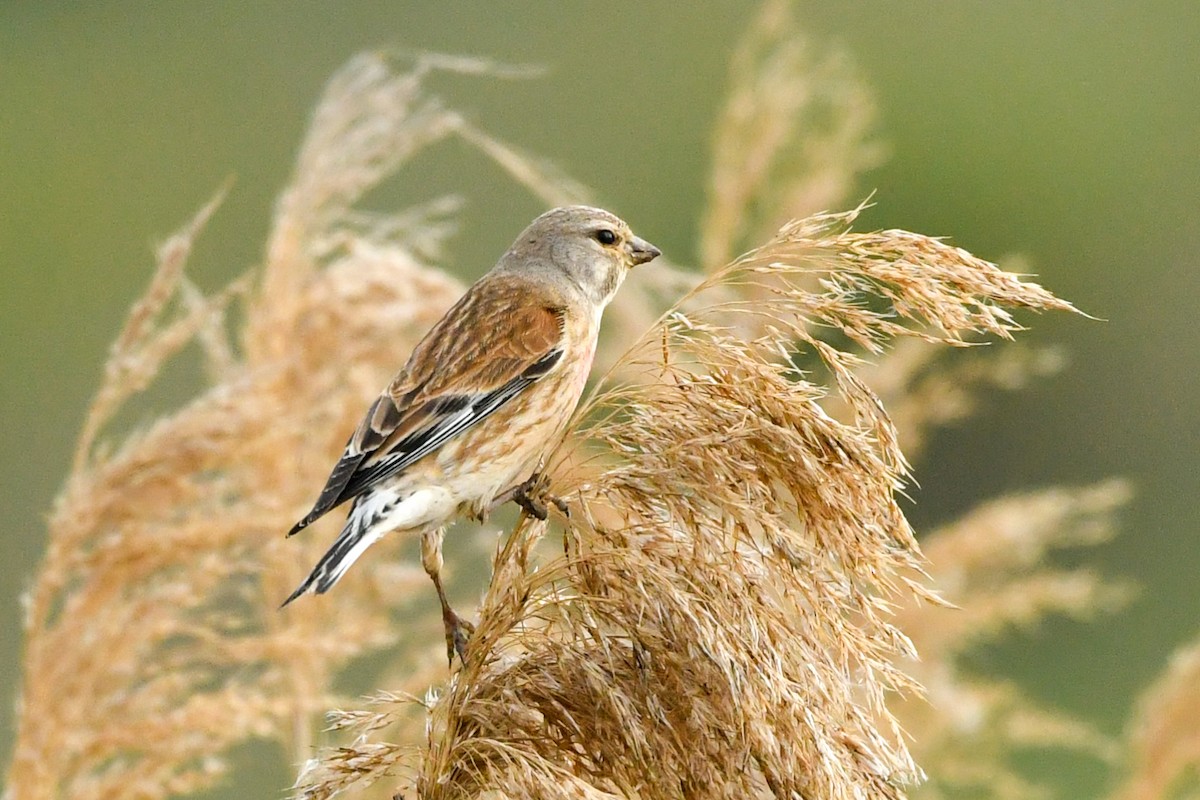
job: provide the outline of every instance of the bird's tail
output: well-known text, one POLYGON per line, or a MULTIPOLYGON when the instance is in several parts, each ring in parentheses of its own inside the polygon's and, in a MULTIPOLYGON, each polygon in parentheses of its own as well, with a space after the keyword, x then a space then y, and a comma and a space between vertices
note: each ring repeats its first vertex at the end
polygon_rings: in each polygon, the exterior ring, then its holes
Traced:
POLYGON ((364 551, 380 538, 386 529, 378 525, 374 515, 361 513, 362 509, 356 506, 349 516, 344 527, 334 544, 322 557, 309 575, 291 595, 282 603, 281 608, 305 593, 324 594, 339 580, 364 551))

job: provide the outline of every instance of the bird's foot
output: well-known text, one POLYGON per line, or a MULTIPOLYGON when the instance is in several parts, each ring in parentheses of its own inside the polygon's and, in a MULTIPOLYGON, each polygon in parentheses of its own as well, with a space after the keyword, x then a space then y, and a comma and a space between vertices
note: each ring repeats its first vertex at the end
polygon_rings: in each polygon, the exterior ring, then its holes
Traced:
POLYGON ((443 608, 443 619, 447 649, 448 663, 452 668, 454 657, 457 653, 461 664, 465 665, 466 657, 466 648, 471 635, 475 632, 475 626, 469 621, 459 616, 447 606, 443 608))
POLYGON ((535 518, 542 521, 546 520, 548 516, 548 511, 546 505, 528 492, 519 487, 513 498, 514 502, 523 509, 526 513, 535 518))
POLYGON ((546 520, 548 516, 546 502, 552 503, 565 517, 570 515, 569 508, 564 500, 548 493, 548 479, 545 474, 540 472, 534 474, 527 480, 514 488, 512 500, 531 516, 541 521, 546 520))

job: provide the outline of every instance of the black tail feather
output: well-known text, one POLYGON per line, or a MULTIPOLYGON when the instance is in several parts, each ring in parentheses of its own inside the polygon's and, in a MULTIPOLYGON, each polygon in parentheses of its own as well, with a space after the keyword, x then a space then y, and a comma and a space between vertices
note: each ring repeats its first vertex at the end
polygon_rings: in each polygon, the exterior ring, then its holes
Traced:
POLYGON ((315 594, 323 594, 335 585, 352 563, 342 564, 349 557, 358 558, 354 550, 369 533, 373 520, 359 520, 352 512, 344 528, 331 548, 323 555, 309 575, 285 601, 281 604, 280 608, 285 607, 297 598, 311 590, 315 594))
POLYGON ((313 582, 316 574, 315 570, 296 590, 295 589, 287 599, 283 601, 279 607, 281 610, 307 591, 313 582))

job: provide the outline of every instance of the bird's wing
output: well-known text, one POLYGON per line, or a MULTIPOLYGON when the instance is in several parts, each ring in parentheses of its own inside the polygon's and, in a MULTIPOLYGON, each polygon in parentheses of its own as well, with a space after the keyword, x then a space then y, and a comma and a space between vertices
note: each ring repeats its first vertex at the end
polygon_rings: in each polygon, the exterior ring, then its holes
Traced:
POLYGON ((564 344, 564 307, 543 297, 527 283, 497 278, 476 283, 418 344, 405 367, 371 407, 350 440, 311 511, 288 534, 296 533, 335 507, 355 497, 377 483, 398 473, 495 412, 553 369, 562 360, 564 344))

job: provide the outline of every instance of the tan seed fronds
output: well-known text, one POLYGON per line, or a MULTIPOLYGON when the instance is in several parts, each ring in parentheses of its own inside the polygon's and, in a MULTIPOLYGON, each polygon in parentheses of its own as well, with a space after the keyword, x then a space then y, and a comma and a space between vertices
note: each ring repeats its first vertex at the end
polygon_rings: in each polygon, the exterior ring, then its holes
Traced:
POLYGON ((961 609, 925 627, 913 621, 912 627, 928 631, 921 636, 930 651, 940 651, 950 645, 964 649, 973 637, 992 638, 1009 626, 1027 626, 1051 612, 1082 616, 1115 608, 1129 599, 1129 588, 1081 570, 1059 575, 1046 565, 1048 553, 1062 548, 1097 545, 1113 537, 1115 530, 1114 514, 1130 499, 1131 489, 1124 481, 1112 480, 1079 489, 1057 488, 1004 498, 987 503, 947 527, 931 533, 924 546, 940 590, 961 609))
MULTIPOLYGON (((1008 334, 1018 326, 1001 306, 1069 309, 1047 292, 938 241, 901 232, 852 234, 853 212, 786 225, 779 237, 705 280, 618 360, 619 383, 604 382, 577 415, 573 435, 549 464, 553 491, 569 503, 572 515, 560 519, 566 550, 557 556, 534 548, 547 529, 540 524, 521 523, 499 553, 466 664, 431 705, 427 746, 393 762, 394 751, 371 761, 372 775, 412 774, 399 784, 425 798, 502 797, 901 797, 919 775, 886 699, 918 688, 896 664, 914 651, 894 617, 898 602, 914 594, 927 597, 919 549, 894 496, 907 477, 892 423, 876 397, 853 373, 859 359, 810 333, 833 327, 874 352, 898 335, 958 343, 969 333, 1008 334), (791 361, 797 346, 815 350, 834 375, 832 386, 815 385, 796 373, 791 361), (761 302, 730 301, 728 287, 752 285, 767 276, 772 289, 761 302), (856 412, 854 422, 838 422, 820 406, 834 392, 856 412), (763 335, 741 339, 736 318, 754 317, 763 335)), ((303 797, 330 797, 336 784, 325 778, 302 786, 303 797)))
MULTIPOLYGON (((15 751, 7 775, 7 793, 23 800, 177 796, 208 788, 224 774, 228 749, 251 738, 274 740, 304 761, 324 710, 342 703, 333 690, 335 678, 359 657, 404 638, 435 643, 438 621, 407 608, 420 570, 389 567, 385 551, 344 591, 278 613, 277 606, 330 537, 328 525, 287 543, 282 534, 303 511, 363 408, 426 330, 461 293, 462 285, 418 258, 437 251, 455 206, 446 199, 396 215, 366 213, 356 205, 370 188, 397 170, 429 143, 459 131, 459 117, 424 89, 423 78, 436 69, 487 73, 489 63, 422 55, 409 72, 397 73, 379 54, 356 57, 332 79, 316 111, 292 181, 281 197, 263 267, 207 298, 185 277, 185 266, 215 200, 160 249, 158 269, 113 347, 101 384, 83 427, 73 469, 49 519, 49 547, 26 599, 25 648, 15 751), (197 342, 214 382, 197 397, 132 434, 111 430, 113 418, 127 400, 151 385, 168 359, 197 342), (234 341, 227 340, 224 310, 239 301, 234 341)), ((427 655, 418 648, 395 662, 420 690, 432 680, 427 655)))
MULTIPOLYGON (((875 361, 865 362, 856 372, 872 388, 887 408, 899 433, 901 446, 907 457, 915 461, 919 459, 930 436, 936 428, 965 420, 976 412, 980 397, 990 392, 1021 390, 1037 379, 1056 374, 1063 369, 1066 359, 1060 348, 1049 346, 1032 346, 1020 341, 1001 348, 984 348, 968 353, 958 352, 947 358, 944 349, 923 341, 910 339, 901 341, 875 361)), ((832 406, 831 413, 838 417, 842 411, 832 406)))

